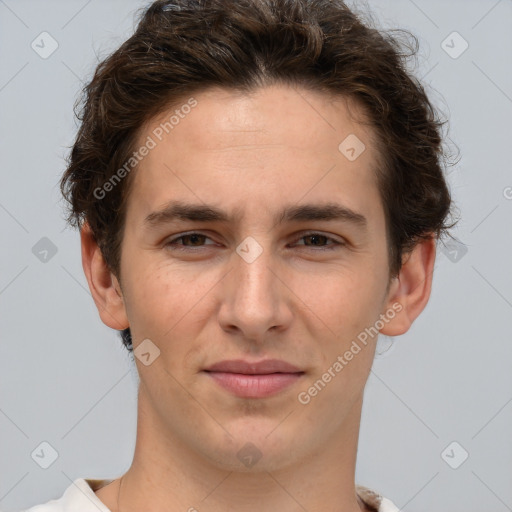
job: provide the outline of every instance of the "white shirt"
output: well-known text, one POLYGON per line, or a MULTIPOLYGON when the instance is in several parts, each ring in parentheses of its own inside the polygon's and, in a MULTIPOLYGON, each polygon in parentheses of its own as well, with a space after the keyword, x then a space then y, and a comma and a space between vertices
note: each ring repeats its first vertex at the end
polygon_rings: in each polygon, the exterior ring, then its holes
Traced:
MULTIPOLYGON (((95 491, 114 481, 112 480, 88 479, 78 478, 68 487, 60 498, 51 500, 43 504, 36 505, 21 512, 111 512, 96 495, 95 491)), ((357 493, 364 502, 377 510, 377 512, 400 512, 393 502, 377 493, 363 486, 358 485, 356 488, 357 493)))

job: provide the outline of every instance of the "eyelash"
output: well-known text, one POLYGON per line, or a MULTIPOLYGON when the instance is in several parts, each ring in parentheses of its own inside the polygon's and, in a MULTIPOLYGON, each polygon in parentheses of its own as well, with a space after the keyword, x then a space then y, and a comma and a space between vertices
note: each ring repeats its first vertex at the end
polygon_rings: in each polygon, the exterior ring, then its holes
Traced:
MULTIPOLYGON (((196 251, 205 245, 188 247, 182 244, 176 244, 176 241, 190 236, 197 235, 210 239, 209 237, 202 233, 198 232, 190 232, 181 235, 170 240, 165 243, 165 247, 170 247, 170 250, 198 252, 196 251), (177 246, 181 245, 181 247, 177 246)), ((324 238, 328 241, 334 242, 327 246, 322 247, 308 246, 304 245, 304 247, 310 247, 316 250, 325 251, 329 251, 346 245, 347 244, 331 237, 318 232, 307 232, 297 239, 299 240, 313 236, 319 236, 324 238)))

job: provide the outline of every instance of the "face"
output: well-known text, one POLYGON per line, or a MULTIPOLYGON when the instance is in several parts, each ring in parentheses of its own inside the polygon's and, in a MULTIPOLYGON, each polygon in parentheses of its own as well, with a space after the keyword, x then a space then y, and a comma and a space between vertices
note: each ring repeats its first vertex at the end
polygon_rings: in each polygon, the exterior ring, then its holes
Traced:
POLYGON ((362 394, 373 360, 376 337, 360 335, 390 309, 387 291, 389 277, 384 213, 373 169, 378 160, 370 129, 359 124, 351 114, 361 114, 356 105, 345 100, 282 85, 262 88, 248 96, 213 88, 195 95, 196 106, 180 110, 179 120, 167 134, 157 128, 174 114, 176 107, 148 123, 140 134, 141 145, 151 137, 156 143, 135 169, 128 203, 121 253, 121 283, 124 306, 135 347, 148 338, 151 357, 161 352, 148 366, 136 358, 140 379, 140 399, 154 430, 163 439, 174 440, 225 468, 240 468, 237 451, 250 441, 264 457, 259 464, 271 469, 316 452, 325 442, 341 437, 362 394), (235 378, 225 372, 212 373, 204 370, 224 360, 244 360, 251 363, 269 359, 281 360, 295 366, 299 373, 235 378), (358 138, 366 147, 360 155, 341 144, 348 136, 353 147, 358 138))

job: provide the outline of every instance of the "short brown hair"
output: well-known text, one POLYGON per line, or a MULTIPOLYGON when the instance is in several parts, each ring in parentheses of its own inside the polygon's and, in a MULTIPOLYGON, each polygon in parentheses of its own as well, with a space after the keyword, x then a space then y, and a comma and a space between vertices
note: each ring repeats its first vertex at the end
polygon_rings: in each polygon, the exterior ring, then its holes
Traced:
MULTIPOLYGON (((133 172, 99 199, 97 193, 127 161, 134 150, 142 125, 193 94, 214 86, 247 92, 266 85, 281 83, 355 99, 363 108, 369 123, 375 130, 382 165, 376 172, 386 218, 390 278, 398 275, 404 255, 422 239, 445 234, 456 224, 446 224, 452 203, 442 167, 447 161, 441 130, 445 123, 431 104, 421 83, 406 70, 407 59, 418 51, 418 39, 405 30, 383 31, 373 27, 339 0, 157 0, 142 10, 135 33, 98 65, 92 80, 83 88, 81 112, 76 114, 81 124, 68 159, 68 166, 61 180, 61 190, 69 205, 68 223, 78 228, 87 221, 110 269, 120 279, 120 250, 124 227, 126 204, 133 172), (392 32, 410 37, 402 42, 392 32)), ((129 347, 128 330, 123 342, 129 347)))

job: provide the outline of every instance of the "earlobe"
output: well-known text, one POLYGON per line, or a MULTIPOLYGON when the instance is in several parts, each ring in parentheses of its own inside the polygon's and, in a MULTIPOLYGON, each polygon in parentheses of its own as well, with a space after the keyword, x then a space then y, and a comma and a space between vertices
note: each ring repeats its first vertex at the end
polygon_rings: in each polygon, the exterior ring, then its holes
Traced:
POLYGON ((392 282, 383 313, 394 310, 396 314, 379 332, 384 335, 393 336, 401 335, 408 331, 414 321, 427 305, 430 296, 436 252, 436 238, 432 236, 426 240, 421 240, 407 256, 398 276, 392 282))
POLYGON ((122 330, 129 327, 123 296, 118 281, 107 266, 100 249, 87 222, 83 224, 80 232, 81 240, 82 264, 92 297, 98 309, 99 314, 104 324, 113 329, 122 330))

